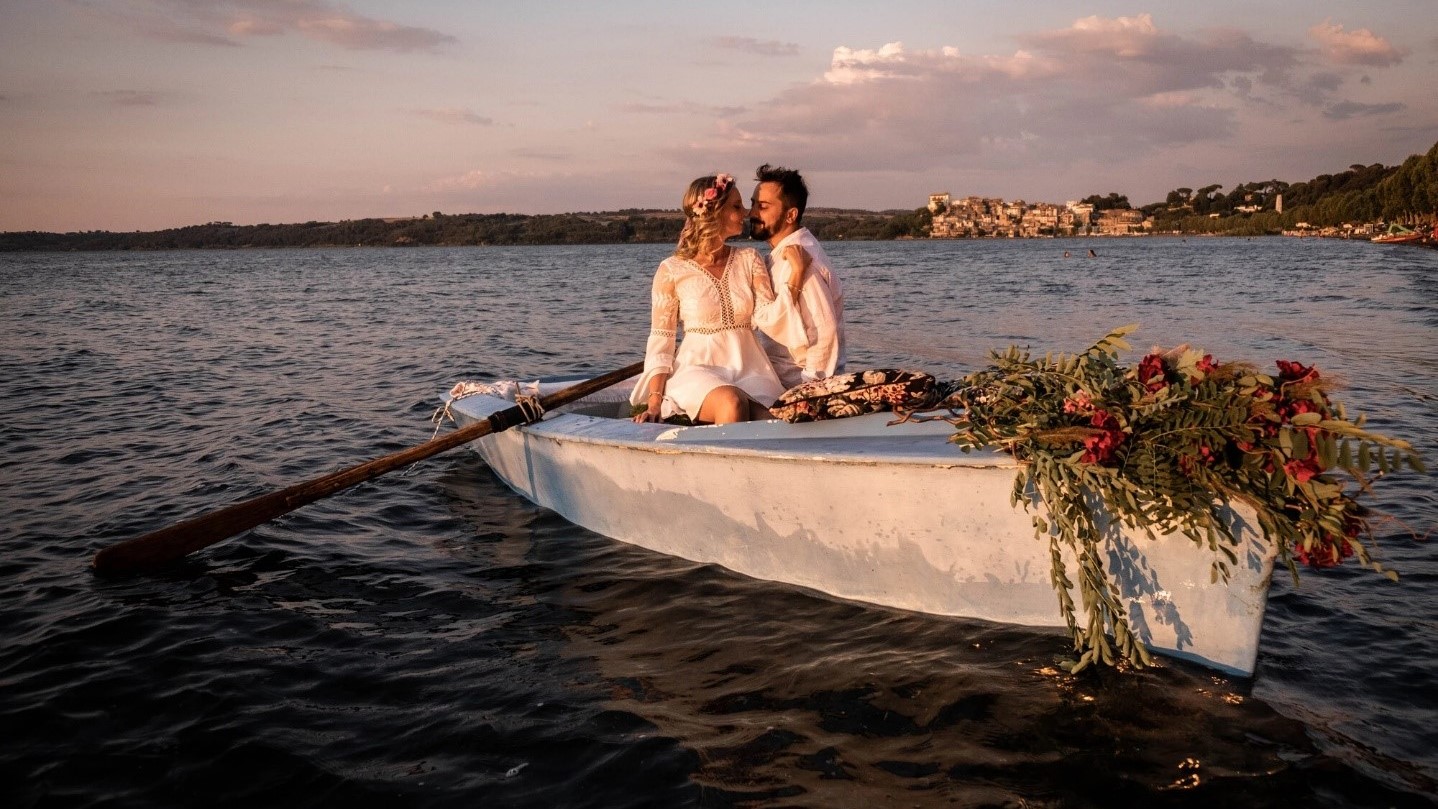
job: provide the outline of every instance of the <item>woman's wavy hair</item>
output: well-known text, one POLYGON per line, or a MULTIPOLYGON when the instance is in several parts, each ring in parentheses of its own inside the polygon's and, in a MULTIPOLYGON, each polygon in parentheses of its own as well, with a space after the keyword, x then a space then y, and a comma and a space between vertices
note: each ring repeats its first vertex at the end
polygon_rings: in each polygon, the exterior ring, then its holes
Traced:
POLYGON ((674 253, 678 258, 693 259, 701 255, 711 255, 704 252, 704 246, 715 242, 719 233, 718 212, 730 190, 734 188, 733 178, 726 174, 716 174, 698 178, 691 182, 682 199, 682 209, 685 215, 685 223, 674 253), (711 189, 715 192, 714 196, 706 198, 711 189))

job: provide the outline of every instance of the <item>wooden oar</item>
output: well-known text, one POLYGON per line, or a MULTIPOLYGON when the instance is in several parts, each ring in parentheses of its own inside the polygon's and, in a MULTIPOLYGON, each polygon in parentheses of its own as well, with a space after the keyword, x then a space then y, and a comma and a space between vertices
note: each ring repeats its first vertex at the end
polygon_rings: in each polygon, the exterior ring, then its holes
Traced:
MULTIPOLYGON (((517 405, 493 414, 488 418, 411 448, 220 509, 169 527, 103 548, 94 557, 93 566, 98 573, 132 573, 154 568, 242 532, 322 498, 471 441, 531 421, 524 409, 517 405)), ((546 411, 579 399, 636 375, 642 371, 644 363, 640 362, 539 398, 539 404, 546 411)))

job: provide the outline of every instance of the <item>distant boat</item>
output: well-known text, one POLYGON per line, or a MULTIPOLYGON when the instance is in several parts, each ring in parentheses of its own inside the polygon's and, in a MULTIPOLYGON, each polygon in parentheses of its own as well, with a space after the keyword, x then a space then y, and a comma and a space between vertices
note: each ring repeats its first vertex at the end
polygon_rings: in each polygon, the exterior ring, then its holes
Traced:
POLYGON ((1375 243, 1392 244, 1414 243, 1422 241, 1425 237, 1421 231, 1415 231, 1395 222, 1389 226, 1386 232, 1372 238, 1371 241, 1375 243))

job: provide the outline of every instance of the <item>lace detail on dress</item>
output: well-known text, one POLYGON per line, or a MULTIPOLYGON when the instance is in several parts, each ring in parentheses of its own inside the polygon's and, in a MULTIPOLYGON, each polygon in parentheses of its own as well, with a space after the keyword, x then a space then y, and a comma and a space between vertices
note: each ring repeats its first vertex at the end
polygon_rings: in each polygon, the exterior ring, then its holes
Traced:
POLYGON ((672 272, 664 272, 664 283, 655 283, 651 296, 651 309, 655 328, 652 333, 674 335, 677 330, 680 302, 675 290, 672 272))
POLYGON ((720 326, 711 328, 686 328, 686 333, 711 334, 738 328, 748 328, 750 324, 738 324, 735 314, 735 307, 728 279, 732 263, 739 252, 731 247, 724 266, 717 278, 704 269, 702 265, 692 259, 687 259, 699 272, 713 284, 720 306, 720 326))

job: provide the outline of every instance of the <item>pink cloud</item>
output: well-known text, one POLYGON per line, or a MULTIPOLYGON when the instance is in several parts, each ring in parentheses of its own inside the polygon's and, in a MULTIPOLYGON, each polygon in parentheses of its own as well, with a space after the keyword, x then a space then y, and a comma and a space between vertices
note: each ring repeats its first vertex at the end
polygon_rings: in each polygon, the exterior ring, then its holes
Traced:
POLYGON ((313 16, 298 16, 292 22, 293 27, 307 37, 355 50, 390 50, 402 52, 435 50, 439 46, 456 42, 454 37, 430 29, 401 25, 391 22, 371 19, 348 12, 323 10, 313 16))
POLYGON ((483 170, 475 169, 464 173, 441 178, 430 183, 427 190, 437 193, 450 193, 458 191, 474 191, 485 187, 490 184, 490 179, 483 170))
POLYGON ((1326 20, 1309 30, 1310 36, 1319 42, 1326 56, 1335 63, 1341 64, 1386 67, 1400 64, 1408 53, 1406 49, 1395 47, 1384 38, 1365 28, 1346 31, 1342 25, 1326 20))
POLYGON ((752 55, 770 57, 781 57, 798 55, 800 51, 799 47, 796 43, 773 40, 760 40, 748 37, 732 36, 721 36, 714 41, 717 46, 724 49, 735 50, 752 55))
POLYGON ((242 18, 233 20, 228 24, 227 29, 230 33, 239 36, 267 36, 283 34, 285 27, 271 21, 252 18, 242 18))
POLYGON ((485 126, 492 126, 495 122, 491 118, 480 115, 466 108, 417 109, 414 114, 443 123, 467 124, 485 126))
POLYGON ((368 17, 329 0, 289 0, 282 2, 267 0, 215 0, 209 3, 190 0, 154 0, 150 2, 135 0, 100 0, 84 7, 91 13, 106 16, 158 39, 197 44, 236 46, 238 38, 279 35, 292 32, 308 39, 352 50, 385 50, 399 52, 432 51, 458 41, 453 36, 431 29, 368 17))
POLYGON ((165 94, 151 91, 129 90, 113 90, 109 91, 97 91, 89 94, 116 106, 127 107, 146 107, 159 106, 166 98, 165 94))
POLYGON ((692 102, 654 103, 632 102, 618 105, 618 111, 631 114, 697 116, 725 118, 747 113, 747 108, 734 106, 719 106, 705 105, 692 102))

